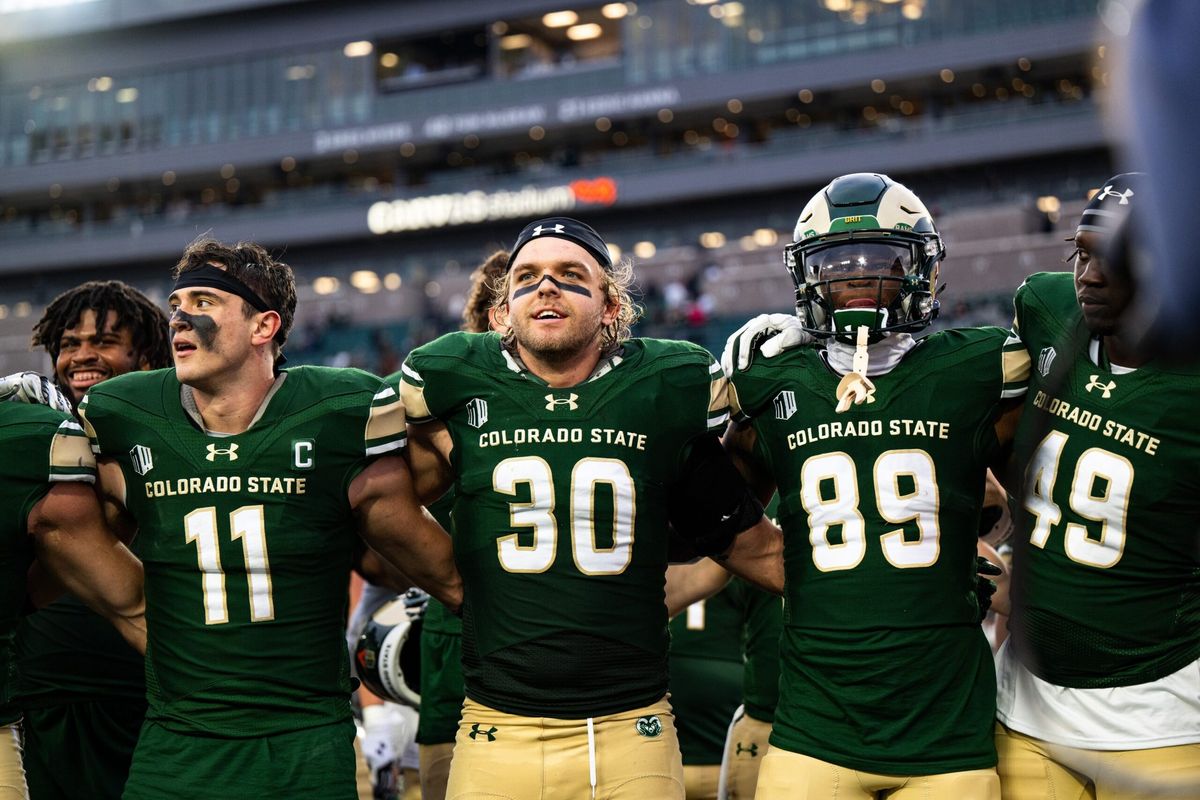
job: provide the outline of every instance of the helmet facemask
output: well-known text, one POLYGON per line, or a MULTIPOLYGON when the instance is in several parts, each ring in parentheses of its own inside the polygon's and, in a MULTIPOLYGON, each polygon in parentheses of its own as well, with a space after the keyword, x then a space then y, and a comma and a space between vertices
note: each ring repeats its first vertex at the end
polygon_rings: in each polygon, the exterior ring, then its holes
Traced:
POLYGON ((944 251, 939 236, 908 231, 875 229, 840 232, 811 238, 787 247, 784 254, 785 262, 796 287, 796 307, 804 329, 815 336, 826 338, 833 337, 850 344, 855 343, 859 328, 866 326, 870 341, 875 343, 891 333, 920 331, 937 316, 938 308, 933 281, 944 251))

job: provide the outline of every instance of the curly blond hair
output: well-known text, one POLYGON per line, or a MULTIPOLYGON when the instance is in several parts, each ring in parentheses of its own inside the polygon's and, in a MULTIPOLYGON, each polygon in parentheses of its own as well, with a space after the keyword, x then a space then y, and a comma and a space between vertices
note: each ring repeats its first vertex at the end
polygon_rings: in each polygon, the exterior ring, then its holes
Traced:
POLYGON ((496 250, 478 267, 471 274, 471 287, 462 314, 463 322, 460 329, 467 332, 481 333, 490 330, 490 320, 489 313, 496 305, 493 292, 507 269, 510 253, 506 250, 496 250))
MULTIPOLYGON (((633 300, 632 291, 634 276, 632 260, 625 258, 615 264, 611 270, 601 268, 604 293, 608 303, 620 307, 616 318, 602 329, 599 345, 601 351, 607 351, 629 339, 632 333, 632 327, 642 316, 642 308, 633 300)), ((505 270, 492 285, 493 311, 499 320, 500 309, 507 309, 511 274, 506 265, 505 270)), ((502 325, 500 329, 505 343, 513 345, 515 335, 510 325, 502 325)))

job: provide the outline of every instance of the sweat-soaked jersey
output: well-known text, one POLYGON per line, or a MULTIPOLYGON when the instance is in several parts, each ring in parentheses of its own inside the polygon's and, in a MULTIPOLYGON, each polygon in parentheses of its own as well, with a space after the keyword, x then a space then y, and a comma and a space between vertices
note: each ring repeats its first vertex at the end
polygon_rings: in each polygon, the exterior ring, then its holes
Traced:
POLYGON ((174 369, 129 373, 92 387, 79 412, 97 455, 121 466, 125 506, 137 522, 137 547, 145 569, 148 644, 146 656, 147 719, 175 732, 228 737, 261 737, 349 719, 350 672, 344 641, 348 584, 357 527, 348 500, 349 483, 378 455, 399 450, 405 442, 403 410, 395 391, 377 378, 359 370, 301 367, 282 372, 259 417, 242 434, 218 436, 205 433, 185 411, 174 369))
POLYGON ((658 701, 666 692, 668 639, 664 589, 668 539, 667 504, 689 443, 722 428, 728 419, 726 381, 719 365, 702 349, 686 343, 643 339, 626 342, 619 354, 606 360, 587 382, 556 390, 517 363, 495 334, 452 333, 411 352, 403 368, 402 395, 410 423, 440 420, 452 437, 455 502, 452 513, 453 552, 464 583, 463 665, 467 696, 506 713, 572 719, 622 712, 658 701))
POLYGON ((1003 329, 941 331, 920 340, 890 372, 874 377, 875 400, 836 414, 836 388, 840 380, 816 348, 795 349, 770 360, 760 359, 732 377, 731 401, 738 419, 754 426, 758 454, 775 480, 780 500, 779 519, 784 535, 786 582, 780 692, 770 744, 854 769, 887 774, 933 774, 990 767, 996 763, 992 729, 995 710, 995 679, 990 650, 979 624, 974 572, 977 530, 988 464, 999 448, 994 426, 1006 399, 1022 395, 1029 362, 1019 342, 1003 329))

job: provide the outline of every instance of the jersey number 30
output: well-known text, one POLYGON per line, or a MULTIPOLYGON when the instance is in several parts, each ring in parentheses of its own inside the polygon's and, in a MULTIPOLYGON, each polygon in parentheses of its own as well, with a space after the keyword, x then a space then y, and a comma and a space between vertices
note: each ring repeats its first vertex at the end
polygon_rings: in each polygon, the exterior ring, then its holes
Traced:
MULTIPOLYGON (((632 561, 636 499, 634 482, 627 465, 619 460, 602 458, 582 458, 571 471, 571 486, 567 515, 570 520, 573 557, 577 568, 586 575, 613 575, 623 573, 632 561), (602 484, 610 486, 613 508, 611 546, 601 547, 597 544, 593 513, 596 497, 596 487, 602 484)), ((504 495, 518 495, 518 486, 528 486, 529 502, 509 502, 511 527, 533 529, 532 544, 520 544, 516 533, 506 535, 496 540, 500 565, 507 571, 517 573, 539 573, 547 571, 555 561, 558 538, 558 527, 553 476, 549 463, 538 457, 516 457, 502 460, 493 470, 493 490, 504 495)))

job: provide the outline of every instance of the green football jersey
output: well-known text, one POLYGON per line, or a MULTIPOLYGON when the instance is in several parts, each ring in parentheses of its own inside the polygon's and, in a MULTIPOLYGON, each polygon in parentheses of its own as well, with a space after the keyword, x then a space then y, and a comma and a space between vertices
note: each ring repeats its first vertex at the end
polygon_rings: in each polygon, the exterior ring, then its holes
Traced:
POLYGON ((743 695, 742 702, 748 715, 759 721, 773 722, 779 698, 780 656, 780 640, 783 622, 783 599, 756 587, 749 586, 743 633, 745 662, 743 672, 743 695))
POLYGON ((1031 276, 1015 294, 1016 327, 1037 367, 1018 434, 1018 463, 1026 465, 1023 528, 1030 538, 1015 550, 1012 629, 1014 652, 1033 673, 1056 685, 1078 688, 1103 688, 1151 682, 1200 659, 1200 472, 1200 426, 1195 401, 1200 395, 1200 373, 1193 369, 1175 369, 1151 362, 1130 373, 1113 372, 1101 355, 1101 367, 1088 356, 1091 339, 1078 308, 1071 273, 1044 273, 1031 276))
POLYGON ((20 717, 11 705, 17 677, 13 648, 20 612, 26 597, 26 574, 33 558, 33 547, 27 526, 29 515, 36 504, 46 496, 53 482, 74 481, 94 483, 96 474, 95 462, 81 427, 65 414, 40 405, 4 402, 0 406, 0 508, 4 509, 4 523, 0 527, 0 724, 8 724, 20 717))
POLYGON ((403 408, 395 391, 364 371, 301 367, 282 372, 258 417, 246 432, 228 436, 206 435, 185 409, 174 370, 128 373, 93 387, 79 411, 97 455, 116 461, 123 476, 124 504, 138 524, 137 547, 145 568, 148 639, 146 667, 148 719, 176 732, 227 737, 272 735, 346 720, 350 715, 350 674, 344 638, 348 587, 356 525, 347 497, 349 484, 376 455, 399 451, 405 442, 403 408))
POLYGON ((722 428, 728 418, 726 380, 709 353, 683 342, 630 340, 587 381, 571 388, 551 389, 503 350, 498 335, 453 333, 411 352, 403 370, 402 395, 410 423, 439 419, 452 437, 456 497, 451 519, 455 558, 464 581, 463 664, 468 697, 506 713, 572 719, 621 712, 657 701, 666 691, 668 638, 663 586, 667 555, 667 500, 691 440, 722 428))
POLYGON ((670 622, 671 646, 669 663, 671 700, 684 765, 712 765, 721 763, 727 730, 731 717, 741 701, 744 664, 742 645, 742 634, 751 588, 743 580, 735 579, 714 596, 694 603, 670 622))
POLYGON ((995 707, 995 681, 990 650, 978 623, 974 572, 976 537, 987 466, 999 447, 994 426, 1007 398, 1022 394, 1029 362, 1018 340, 999 328, 937 332, 919 341, 890 373, 874 377, 874 400, 837 414, 835 390, 840 380, 816 348, 799 348, 769 360, 760 359, 734 377, 730 397, 737 418, 754 425, 758 452, 778 485, 786 576, 781 685, 770 744, 854 769, 891 774, 930 774, 990 767, 996 762, 992 730, 995 707))

